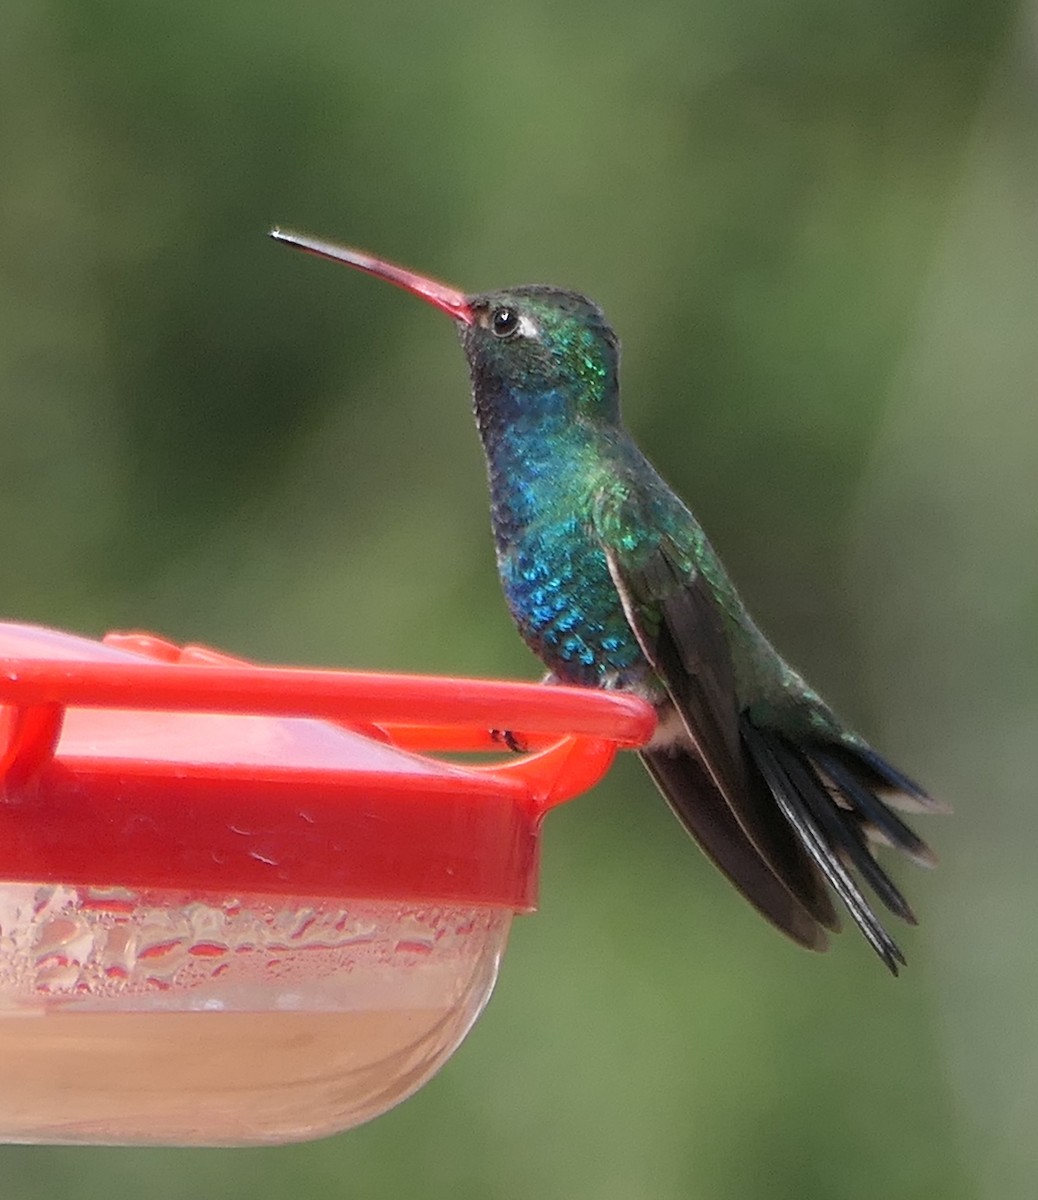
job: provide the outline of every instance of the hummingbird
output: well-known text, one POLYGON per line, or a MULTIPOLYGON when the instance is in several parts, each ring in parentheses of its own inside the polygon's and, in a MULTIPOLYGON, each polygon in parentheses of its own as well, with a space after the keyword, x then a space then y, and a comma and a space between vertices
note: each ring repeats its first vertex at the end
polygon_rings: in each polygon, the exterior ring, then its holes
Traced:
POLYGON ((618 338, 597 304, 579 293, 540 284, 469 294, 355 249, 275 228, 274 239, 388 281, 425 300, 454 320, 468 364, 475 420, 486 460, 497 565, 506 601, 520 634, 557 684, 622 690, 651 702, 659 718, 655 735, 639 752, 646 769, 685 829, 740 893, 772 924, 806 949, 824 950, 840 925, 834 894, 895 976, 905 957, 876 914, 873 896, 899 919, 915 925, 915 913, 874 853, 879 845, 891 846, 923 866, 935 865, 933 854, 898 813, 945 809, 842 721, 813 688, 777 652, 751 617, 697 519, 646 458, 621 421, 618 338))

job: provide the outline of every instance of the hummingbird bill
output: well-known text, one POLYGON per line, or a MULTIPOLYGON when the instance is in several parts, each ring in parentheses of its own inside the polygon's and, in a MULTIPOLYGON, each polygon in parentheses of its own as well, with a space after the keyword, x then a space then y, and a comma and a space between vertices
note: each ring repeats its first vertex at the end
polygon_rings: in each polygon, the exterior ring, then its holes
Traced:
POLYGON ((646 769, 685 829, 740 893, 771 923, 801 946, 822 951, 840 926, 836 897, 894 975, 906 959, 877 914, 877 902, 902 921, 915 925, 914 911, 875 854, 889 846, 921 865, 934 866, 934 855, 902 818, 902 813, 946 809, 842 722, 814 689, 778 654, 749 614, 698 521, 637 446, 620 417, 619 340, 598 306, 582 294, 535 284, 468 294, 365 253, 276 228, 273 238, 386 280, 425 300, 454 319, 468 364, 475 418, 486 461, 498 571, 508 607, 520 634, 557 684, 622 690, 650 701, 659 716, 655 736, 639 753, 646 769))

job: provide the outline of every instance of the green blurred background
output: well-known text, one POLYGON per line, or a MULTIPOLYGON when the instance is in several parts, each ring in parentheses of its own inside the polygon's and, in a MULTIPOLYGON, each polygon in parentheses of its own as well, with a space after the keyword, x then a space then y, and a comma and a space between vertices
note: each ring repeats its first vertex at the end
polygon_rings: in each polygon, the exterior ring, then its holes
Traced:
POLYGON ((535 280, 574 286, 600 299, 624 338, 626 416, 659 466, 696 508, 766 629, 847 716, 958 810, 924 828, 944 860, 937 875, 901 870, 923 922, 903 939, 911 968, 894 982, 854 936, 820 959, 788 947, 724 886, 684 839, 634 762, 622 762, 597 793, 552 815, 547 831, 540 915, 518 922, 496 996, 458 1055, 421 1094, 370 1126, 317 1144, 247 1152, 0 1147, 1 1200, 332 1197, 611 1200, 699 1198, 1033 1197, 1038 1189, 1038 1047, 1034 782, 1038 760, 1038 405, 1038 116, 1035 9, 995 0, 722 0, 574 3, 146 3, 141 0, 4 0, 0 60, 0 603, 6 616, 89 632, 136 626, 271 661, 535 678, 499 598, 463 361, 445 320, 397 291, 267 243, 264 230, 277 221, 370 248, 470 289, 535 280))

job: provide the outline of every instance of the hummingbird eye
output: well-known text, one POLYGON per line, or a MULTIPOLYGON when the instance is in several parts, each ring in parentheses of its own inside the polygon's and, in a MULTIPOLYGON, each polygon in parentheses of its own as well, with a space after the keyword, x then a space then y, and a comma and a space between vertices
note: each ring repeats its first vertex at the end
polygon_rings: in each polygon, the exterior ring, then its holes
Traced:
POLYGON ((515 308, 505 306, 494 308, 490 320, 490 327, 495 336, 502 338, 510 337, 517 329, 519 325, 519 315, 515 308))

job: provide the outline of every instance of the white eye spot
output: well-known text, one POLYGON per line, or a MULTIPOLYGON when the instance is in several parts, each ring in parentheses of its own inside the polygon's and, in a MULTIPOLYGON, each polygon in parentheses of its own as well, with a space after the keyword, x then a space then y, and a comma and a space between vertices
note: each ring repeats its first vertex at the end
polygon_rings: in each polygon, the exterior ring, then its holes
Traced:
POLYGON ((526 338, 535 339, 539 337, 539 328, 529 315, 524 314, 519 317, 518 332, 519 336, 526 338))

